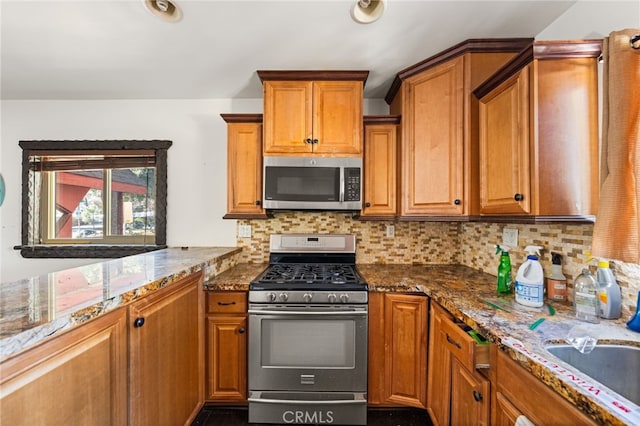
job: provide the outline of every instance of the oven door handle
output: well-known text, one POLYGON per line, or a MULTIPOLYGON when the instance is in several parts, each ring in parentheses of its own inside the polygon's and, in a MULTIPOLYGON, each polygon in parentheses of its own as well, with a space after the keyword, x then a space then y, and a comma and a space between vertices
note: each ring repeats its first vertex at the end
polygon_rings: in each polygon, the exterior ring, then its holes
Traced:
POLYGON ((296 405, 329 405, 327 404, 336 405, 361 404, 367 399, 340 400, 320 400, 316 401, 310 400, 296 400, 272 399, 252 398, 248 398, 247 401, 257 403, 281 404, 296 405))
POLYGON ((247 314, 264 315, 284 315, 291 316, 295 315, 314 316, 367 316, 368 312, 366 311, 301 311, 297 310, 295 311, 291 311, 283 310, 285 311, 275 310, 261 310, 249 309, 247 314))

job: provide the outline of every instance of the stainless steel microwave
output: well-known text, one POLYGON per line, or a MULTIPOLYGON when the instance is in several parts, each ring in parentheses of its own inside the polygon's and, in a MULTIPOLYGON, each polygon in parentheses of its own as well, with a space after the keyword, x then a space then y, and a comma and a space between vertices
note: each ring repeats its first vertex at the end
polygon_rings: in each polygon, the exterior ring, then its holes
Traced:
POLYGON ((263 205, 265 209, 308 210, 362 210, 362 158, 356 157, 289 157, 268 156, 264 158, 264 180, 263 205))

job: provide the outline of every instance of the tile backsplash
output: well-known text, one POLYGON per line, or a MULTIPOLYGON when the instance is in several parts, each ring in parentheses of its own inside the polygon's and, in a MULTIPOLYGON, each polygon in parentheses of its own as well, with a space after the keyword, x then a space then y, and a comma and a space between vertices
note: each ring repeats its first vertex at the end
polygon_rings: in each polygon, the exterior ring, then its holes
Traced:
MULTIPOLYGON (((519 247, 510 253, 514 275, 525 258, 523 249, 527 245, 539 245, 544 247, 540 261, 547 276, 551 270, 551 251, 562 253, 563 260, 563 272, 567 279, 570 295, 574 278, 587 266, 595 272, 595 261, 588 265, 586 252, 590 250, 593 226, 589 224, 515 224, 493 223, 361 221, 352 218, 351 214, 335 212, 277 212, 271 220, 239 220, 237 225, 250 225, 252 229, 252 238, 238 238, 238 246, 245 248, 240 255, 239 262, 259 263, 268 262, 269 246, 269 235, 276 233, 343 233, 356 235, 357 247, 356 256, 358 263, 399 264, 462 264, 495 275, 498 267, 498 257, 495 253, 495 244, 501 243, 503 227, 516 228, 519 234, 519 247), (387 224, 396 228, 394 237, 386 237, 387 224)), ((611 261, 611 267, 622 289, 623 307, 623 316, 627 316, 636 309, 637 295, 640 288, 640 265, 611 261)))

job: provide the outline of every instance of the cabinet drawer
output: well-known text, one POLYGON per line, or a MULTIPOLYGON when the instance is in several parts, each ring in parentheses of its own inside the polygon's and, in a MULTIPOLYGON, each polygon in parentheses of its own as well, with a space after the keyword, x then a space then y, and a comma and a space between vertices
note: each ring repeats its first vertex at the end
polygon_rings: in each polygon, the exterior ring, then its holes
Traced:
POLYGON ((246 313, 247 309, 247 292, 225 292, 207 292, 207 313, 246 313))
POLYGON ((441 328, 441 343, 447 347, 447 348, 454 357, 459 360, 462 365, 470 371, 483 367, 486 368, 489 364, 489 344, 479 344, 463 329, 464 324, 456 323, 448 319, 442 321, 441 328))

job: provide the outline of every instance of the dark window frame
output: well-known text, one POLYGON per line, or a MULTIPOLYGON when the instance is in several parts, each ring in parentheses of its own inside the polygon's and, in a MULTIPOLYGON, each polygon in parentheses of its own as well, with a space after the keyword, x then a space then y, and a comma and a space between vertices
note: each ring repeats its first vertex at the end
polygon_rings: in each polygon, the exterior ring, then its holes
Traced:
MULTIPOLYGON (((168 140, 29 140, 18 142, 22 150, 22 207, 21 244, 13 248, 20 251, 23 258, 116 258, 153 251, 166 248, 167 165, 167 152, 173 142, 168 140), (151 150, 155 151, 156 165, 156 219, 155 244, 57 244, 34 244, 30 239, 29 223, 30 217, 30 203, 35 201, 30 199, 29 180, 30 156, 32 152, 45 150, 58 153, 62 155, 71 151, 95 151, 96 155, 104 151, 151 150)), ((38 196, 36 202, 41 202, 38 196)))

